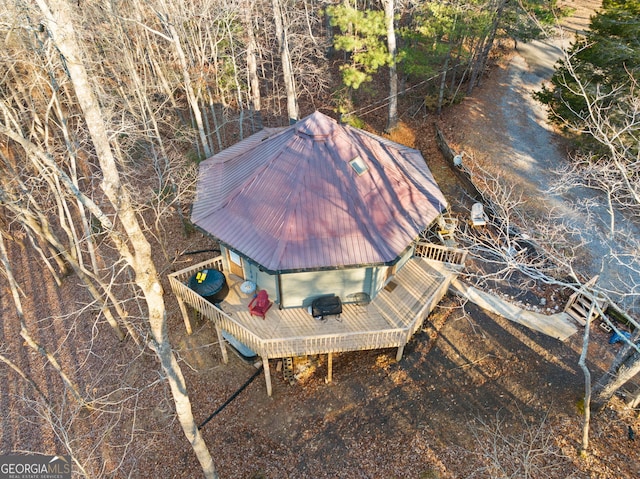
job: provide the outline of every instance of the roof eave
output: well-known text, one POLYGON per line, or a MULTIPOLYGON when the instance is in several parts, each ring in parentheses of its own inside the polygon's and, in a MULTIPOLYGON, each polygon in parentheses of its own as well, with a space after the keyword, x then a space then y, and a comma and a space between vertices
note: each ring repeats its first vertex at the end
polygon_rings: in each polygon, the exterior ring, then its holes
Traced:
POLYGON ((260 271, 271 275, 275 275, 299 273, 310 272, 333 271, 352 269, 368 268, 373 267, 386 267, 393 266, 398 263, 403 256, 411 249, 414 247, 414 242, 408 245, 400 254, 390 261, 373 263, 363 263, 346 265, 326 266, 322 266, 307 268, 285 269, 277 269, 275 270, 264 266, 250 257, 236 249, 231 245, 218 240, 219 244, 232 251, 239 256, 251 263, 256 265, 260 271))

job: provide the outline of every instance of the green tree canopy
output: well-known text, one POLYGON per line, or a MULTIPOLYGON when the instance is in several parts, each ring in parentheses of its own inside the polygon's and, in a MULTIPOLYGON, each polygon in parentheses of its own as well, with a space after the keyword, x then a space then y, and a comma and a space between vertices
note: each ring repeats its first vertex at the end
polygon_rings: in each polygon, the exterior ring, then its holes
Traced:
MULTIPOLYGON (((640 0, 604 0, 602 10, 592 18, 590 30, 585 37, 573 44, 568 53, 568 61, 559 64, 549 86, 545 87, 535 95, 543 103, 549 107, 551 121, 577 134, 588 131, 588 113, 590 108, 597 107, 600 111, 607 112, 607 121, 614 126, 618 124, 620 130, 624 130, 624 123, 628 119, 637 97, 636 80, 640 71, 640 0)), ((589 149, 599 149, 588 135, 583 137, 589 149)), ((633 137, 627 140, 633 142, 633 137)))
POLYGON ((386 30, 384 12, 372 10, 358 10, 348 5, 340 5, 327 8, 327 13, 330 17, 332 26, 339 27, 341 34, 335 35, 333 46, 338 50, 350 53, 350 62, 341 66, 343 84, 348 87, 358 89, 363 83, 371 80, 371 75, 381 67, 389 64, 391 60, 385 41, 386 30))
POLYGON ((467 80, 469 72, 473 69, 483 70, 494 39, 511 39, 515 42, 525 42, 541 37, 547 27, 554 25, 558 17, 565 15, 568 11, 557 8, 557 0, 524 0, 516 2, 504 0, 463 0, 448 2, 431 0, 417 3, 401 29, 403 60, 402 69, 405 74, 414 75, 418 78, 430 77, 450 68, 450 79, 459 78, 460 72, 464 71, 462 78, 467 80))

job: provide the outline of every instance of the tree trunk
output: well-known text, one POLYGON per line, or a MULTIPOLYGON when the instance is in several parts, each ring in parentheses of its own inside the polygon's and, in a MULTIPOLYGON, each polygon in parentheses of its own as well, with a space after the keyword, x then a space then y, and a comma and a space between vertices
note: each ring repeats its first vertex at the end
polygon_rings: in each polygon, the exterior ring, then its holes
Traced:
MULTIPOLYGON (((179 63, 184 83, 184 91, 199 134, 201 144, 205 158, 212 156, 212 151, 205 131, 202 113, 199 106, 198 100, 189 71, 189 63, 185 54, 180 37, 173 23, 169 20, 168 13, 168 9, 166 4, 163 0, 160 5, 164 11, 163 13, 157 12, 159 18, 163 25, 169 33, 169 36, 161 35, 166 39, 170 40, 174 47, 179 63)), ((141 5, 137 8, 143 8, 141 5)))
POLYGON ((386 131, 390 132, 396 128, 398 123, 398 86, 397 63, 396 65, 397 55, 396 38, 395 34, 394 21, 395 8, 394 7, 394 0, 385 0, 384 4, 385 12, 385 17, 387 32, 387 46, 391 57, 389 67, 389 101, 387 125, 386 131))
POLYGON ((11 360, 6 356, 0 353, 0 361, 6 365, 22 378, 26 382, 35 390, 38 395, 43 401, 47 401, 47 397, 41 390, 37 384, 19 367, 11 360))
MULTIPOLYGON (((625 384, 640 372, 640 352, 638 352, 638 345, 629 344, 625 344, 616 356, 610 368, 596 383, 592 391, 594 406, 599 409, 603 407, 616 392, 625 384)), ((638 339, 636 334, 634 341, 638 339)))
POLYGON ((582 348, 580 357, 578 363, 582 370, 584 375, 585 382, 584 386, 585 390, 584 403, 584 417, 582 433, 582 441, 581 452, 584 456, 588 453, 589 441, 591 394, 591 376, 590 371, 586 363, 588 352, 590 337, 591 317, 592 319, 595 303, 593 303, 587 316, 586 323, 584 329, 582 348))
POLYGON ((280 2, 280 0, 272 0, 272 4, 277 38, 279 47, 286 91, 287 103, 287 110, 290 124, 295 123, 298 119, 299 114, 295 82, 291 60, 286 29, 284 25, 280 2))
POLYGON ((450 51, 447 57, 443 66, 442 78, 440 84, 438 100, 437 109, 437 114, 440 115, 442 110, 442 106, 444 98, 444 93, 446 85, 446 80, 450 58, 450 51))
POLYGON ((479 54, 474 64, 468 90, 468 94, 471 94, 472 89, 480 84, 481 77, 484 71, 488 57, 494 42, 497 31, 503 16, 505 6, 508 0, 498 0, 498 3, 490 30, 483 44, 479 54))
POLYGON ((181 66, 185 85, 184 85, 187 98, 191 109, 193 113, 200 138, 204 154, 206 158, 212 156, 212 152, 205 131, 201 111, 199 107, 198 100, 194 92, 185 55, 177 32, 174 26, 166 20, 166 25, 171 35, 181 66))
POLYGON ((220 126, 217 118, 217 114, 215 110, 215 104, 213 100, 213 95, 208 85, 206 86, 207 92, 207 96, 209 100, 209 108, 211 115, 212 120, 214 124, 214 128, 219 151, 223 150, 223 143, 221 137, 220 130, 221 126, 220 126))
POLYGON ((255 124, 254 128, 254 132, 262 129, 261 104, 260 86, 257 68, 257 60, 256 55, 257 47, 253 23, 254 1, 249 1, 245 9, 245 25, 247 33, 247 43, 246 47, 247 65, 247 71, 249 80, 250 92, 250 102, 255 124))
POLYGON ((144 234, 137 219, 135 211, 130 202, 128 193, 121 183, 116 161, 110 146, 106 127, 83 63, 75 33, 70 7, 66 0, 49 0, 50 8, 45 0, 36 0, 46 20, 47 27, 58 49, 65 59, 67 70, 92 139, 103 176, 101 187, 112 204, 126 234, 126 239, 133 251, 129 251, 129 246, 123 242, 118 244, 119 252, 128 262, 135 274, 135 282, 143 293, 148 309, 148 319, 153 340, 151 346, 157 355, 172 392, 176 408, 177 415, 185 435, 191 444, 204 472, 206 478, 218 478, 212 458, 194 420, 184 378, 168 341, 166 314, 162 288, 151 254, 151 247, 144 234))
MULTIPOLYGON (((28 206, 24 206, 17 197, 7 206, 29 234, 32 244, 36 247, 36 240, 44 242, 57 253, 53 257, 61 261, 66 267, 71 266, 78 276, 83 282, 94 299, 101 307, 101 311, 120 340, 124 340, 125 336, 100 293, 92 282, 93 278, 107 294, 116 308, 120 316, 134 340, 138 343, 137 334, 130 326, 123 311, 115 298, 102 283, 95 274, 89 273, 76 257, 70 255, 68 250, 58 238, 46 216, 41 210, 36 199, 29 193, 27 186, 23 184, 17 174, 13 181, 17 183, 27 200, 28 206)), ((72 179, 66 175, 46 152, 23 137, 17 132, 12 131, 0 125, 0 132, 22 146, 36 171, 43 175, 46 169, 56 175, 76 199, 82 208, 85 197, 80 193, 72 179), (44 164, 39 164, 39 160, 44 164)), ((56 196, 65 197, 59 180, 54 190, 56 196)), ((11 195, 7 192, 3 193, 10 199, 11 195)))
MULTIPOLYGON (((331 16, 327 13, 326 8, 323 8, 324 29, 326 33, 325 39, 325 43, 327 46, 326 51, 326 55, 327 59, 332 60, 335 54, 334 41, 334 31, 333 27, 331 23, 331 16)), ((332 2, 326 2, 330 5, 332 2)))
POLYGON ((640 388, 638 388, 629 399, 627 402, 627 406, 633 409, 638 408, 639 405, 640 407, 640 388))

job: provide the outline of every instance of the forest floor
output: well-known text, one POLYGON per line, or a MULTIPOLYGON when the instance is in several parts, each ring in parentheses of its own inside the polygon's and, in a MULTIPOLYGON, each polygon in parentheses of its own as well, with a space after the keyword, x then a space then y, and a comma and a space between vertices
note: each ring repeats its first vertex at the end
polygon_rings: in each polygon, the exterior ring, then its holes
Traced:
MULTIPOLYGON (((267 397, 262 373, 233 401, 201 429, 221 478, 380 478, 451 479, 477 477, 620 478, 640 477, 640 457, 636 442, 628 439, 628 426, 640 432, 640 418, 618 398, 592 418, 590 455, 582 459, 578 453, 582 435, 584 380, 577 363, 582 342, 580 332, 564 343, 447 296, 405 348, 402 361, 395 361, 395 349, 334 354, 332 383, 326 384, 326 356, 296 358, 296 381, 289 383, 278 370, 277 360, 272 363, 273 396, 267 397)), ((60 325, 67 320, 65 306, 79 304, 64 287, 40 283, 34 265, 15 244, 11 250, 25 261, 20 277, 25 290, 25 311, 43 339, 52 333, 61 338, 57 351, 63 364, 76 365, 78 376, 96 362, 101 365, 91 378, 79 378, 90 395, 90 384, 107 391, 110 383, 140 388, 132 405, 124 387, 108 406, 124 403, 116 426, 97 411, 79 413, 79 422, 73 425, 78 449, 103 435, 101 446, 83 454, 104 477, 160 477, 192 478, 202 473, 173 412, 173 406, 165 382, 158 381, 156 360, 148 350, 131 359, 137 348, 103 339, 110 334, 103 324, 75 322, 66 335, 60 325), (83 337, 83 347, 73 350, 83 337), (56 318, 45 330, 48 318, 56 318), (121 465, 119 473, 108 473, 121 465)), ((196 422, 201 423, 255 373, 256 368, 231 353, 228 365, 223 364, 214 329, 208 322, 198 321, 193 335, 186 335, 180 312, 167 284, 170 336, 186 379, 196 422)), ((439 121, 453 145, 479 157, 499 145, 501 128, 490 128, 505 107, 500 102, 513 79, 511 67, 521 60, 506 53, 473 97, 452 108, 439 121), (484 126, 467 120, 485 118, 484 126)), ((37 450, 43 453, 60 452, 62 426, 49 430, 21 398, 26 395, 19 379, 0 369, 3 431, 0 452, 37 450)), ((421 150, 443 191, 454 206, 469 196, 436 147, 434 127, 435 116, 406 116, 394 139, 421 150)), ((201 250, 215 246, 198 232, 186 236, 178 218, 164 226, 162 242, 171 245, 172 252, 156 251, 164 275, 210 257, 210 253, 174 256, 173 252, 201 250)), ((54 381, 22 346, 15 325, 9 324, 11 306, 6 295, 0 298, 0 316, 4 333, 3 352, 21 351, 35 379, 55 390, 54 381)), ((620 346, 608 344, 609 335, 594 327, 589 354, 591 374, 597 379, 620 346)), ((515 288, 513 296, 540 297, 548 291, 515 288)), ((548 298, 547 307, 564 306, 548 298)))

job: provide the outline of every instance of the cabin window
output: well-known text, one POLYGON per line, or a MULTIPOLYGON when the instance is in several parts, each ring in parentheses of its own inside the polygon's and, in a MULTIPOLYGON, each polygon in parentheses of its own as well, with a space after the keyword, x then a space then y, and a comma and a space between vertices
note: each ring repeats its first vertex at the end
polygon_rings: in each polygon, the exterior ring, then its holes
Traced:
POLYGON ((234 263, 237 265, 242 265, 242 261, 239 255, 236 253, 232 251, 229 251, 229 259, 234 263))

